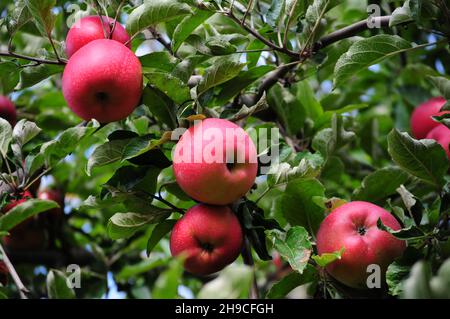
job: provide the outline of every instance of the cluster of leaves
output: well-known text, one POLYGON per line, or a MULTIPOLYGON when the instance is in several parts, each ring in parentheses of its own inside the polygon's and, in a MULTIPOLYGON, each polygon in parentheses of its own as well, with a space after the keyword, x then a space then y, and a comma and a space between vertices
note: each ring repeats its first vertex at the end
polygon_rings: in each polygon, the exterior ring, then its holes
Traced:
MULTIPOLYGON (((317 256, 314 241, 319 225, 329 211, 346 201, 363 199, 389 209, 404 226, 400 231, 392 231, 380 222, 378 227, 409 243, 403 258, 390 265, 387 275, 388 290, 380 293, 406 297, 448 297, 448 259, 450 255, 448 160, 442 147, 430 140, 415 140, 407 132, 412 108, 431 96, 439 94, 450 100, 448 39, 448 9, 443 1, 396 1, 381 1, 380 10, 390 17, 378 27, 359 33, 342 34, 342 27, 367 19, 367 7, 372 1, 307 0, 211 1, 192 0, 96 1, 18 0, 2 9, 0 40, 8 45, 0 63, 0 86, 3 94, 12 93, 22 119, 14 128, 0 119, 0 147, 5 185, 12 180, 17 187, 26 189, 37 175, 51 174, 68 193, 68 219, 57 252, 70 247, 84 250, 95 257, 82 267, 81 288, 74 291, 63 284, 66 275, 60 263, 48 265, 35 276, 33 265, 23 265, 24 271, 19 271, 28 287, 38 296, 61 297, 98 297, 108 294, 107 278, 111 278, 128 298, 170 298, 182 296, 238 298, 247 296, 254 272, 241 259, 214 278, 202 279, 183 273, 182 262, 170 257, 167 235, 180 215, 195 203, 177 186, 172 172, 170 132, 204 116, 227 118, 254 132, 277 128, 282 135, 279 144, 273 145, 270 135, 258 143, 271 146, 259 152, 261 157, 278 149, 280 156, 267 175, 261 175, 248 196, 233 205, 254 252, 256 274, 261 293, 270 298, 282 298, 299 286, 307 286, 306 293, 314 296, 345 297, 361 294, 342 287, 325 274, 324 267, 342 256, 343 251, 317 256), (102 126, 95 122, 81 124, 68 109, 61 92, 60 73, 64 70, 65 59, 63 41, 70 21, 89 14, 106 14, 120 17, 133 40, 132 46, 143 66, 144 85, 141 104, 128 119, 102 126), (270 259, 275 250, 293 270, 280 279, 270 259), (45 279, 49 290, 42 289, 45 279)), ((51 202, 33 200, 19 206, 0 218, 0 233, 4 234, 24 219, 53 207, 51 202)), ((6 287, 1 294, 15 296, 14 287, 6 287)), ((449 126, 449 116, 441 116, 434 119, 449 126)))

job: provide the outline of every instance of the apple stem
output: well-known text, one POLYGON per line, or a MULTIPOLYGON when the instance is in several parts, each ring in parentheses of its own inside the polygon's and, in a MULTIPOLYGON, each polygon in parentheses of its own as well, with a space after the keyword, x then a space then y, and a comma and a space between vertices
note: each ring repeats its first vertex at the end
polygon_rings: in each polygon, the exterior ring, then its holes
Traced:
POLYGON ((18 274, 8 257, 2 245, 0 243, 0 251, 3 257, 3 260, 8 269, 9 273, 10 273, 13 280, 19 291, 22 300, 23 299, 28 299, 28 298, 25 293, 29 293, 29 290, 25 287, 18 274))
POLYGON ((254 266, 254 262, 253 257, 251 251, 250 243, 246 237, 244 239, 244 245, 241 254, 245 264, 252 267, 253 273, 253 277, 252 286, 250 290, 249 297, 251 299, 259 299, 259 290, 256 278, 256 274, 254 266))

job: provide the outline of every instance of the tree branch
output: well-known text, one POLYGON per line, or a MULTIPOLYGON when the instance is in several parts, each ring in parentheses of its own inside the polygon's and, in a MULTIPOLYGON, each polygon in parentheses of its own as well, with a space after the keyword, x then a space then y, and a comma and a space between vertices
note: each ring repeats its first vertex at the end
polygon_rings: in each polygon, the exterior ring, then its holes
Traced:
POLYGON ((43 64, 60 65, 65 65, 66 63, 67 62, 61 59, 60 61, 48 60, 34 57, 28 56, 23 55, 12 52, 0 52, 0 56, 11 57, 36 62, 39 64, 43 64))
POLYGON ((16 271, 13 265, 5 252, 2 245, 0 243, 0 251, 3 257, 3 260, 8 269, 8 270, 11 275, 15 284, 16 285, 22 299, 29 299, 26 295, 29 291, 24 285, 16 271))
MULTIPOLYGON (((366 30, 370 29, 368 23, 368 19, 360 21, 351 25, 331 33, 323 37, 313 44, 312 51, 315 52, 332 44, 340 40, 354 36, 359 33, 366 30)), ((391 16, 382 16, 378 17, 374 17, 372 23, 374 24, 379 23, 381 27, 388 27, 391 16)))

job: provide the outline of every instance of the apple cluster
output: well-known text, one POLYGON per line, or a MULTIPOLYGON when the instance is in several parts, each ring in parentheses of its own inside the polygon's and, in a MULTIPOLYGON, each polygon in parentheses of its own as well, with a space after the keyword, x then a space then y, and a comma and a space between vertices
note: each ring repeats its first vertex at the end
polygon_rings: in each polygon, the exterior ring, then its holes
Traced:
POLYGON ((192 125, 182 136, 176 146, 173 158, 173 168, 176 180, 185 193, 200 203, 189 209, 173 228, 170 240, 171 255, 177 256, 182 255, 185 259, 184 265, 186 270, 197 275, 206 275, 219 271, 236 259, 241 251, 243 243, 243 233, 238 219, 229 205, 247 193, 254 183, 257 173, 258 165, 256 161, 256 148, 248 134, 240 127, 229 121, 221 119, 209 118, 192 125), (215 160, 211 161, 207 155, 212 155, 215 160), (229 154, 235 155, 230 158, 229 154))
POLYGON ((62 81, 62 91, 65 99, 71 110, 81 118, 87 121, 95 119, 101 123, 107 123, 124 119, 131 114, 140 101, 143 86, 141 62, 131 50, 131 40, 125 29, 113 19, 102 16, 88 16, 77 21, 70 29, 66 38, 66 54, 69 59, 64 71, 62 81))

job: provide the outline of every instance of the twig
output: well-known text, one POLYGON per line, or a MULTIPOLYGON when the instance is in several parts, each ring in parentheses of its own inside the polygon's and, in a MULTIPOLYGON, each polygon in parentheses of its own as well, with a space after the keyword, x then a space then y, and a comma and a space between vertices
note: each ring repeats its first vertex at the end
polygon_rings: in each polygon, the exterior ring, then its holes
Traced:
POLYGON ((164 39, 157 31, 155 28, 151 27, 150 26, 149 30, 152 34, 156 41, 157 41, 167 50, 173 55, 174 55, 171 44, 164 39))
POLYGON ((25 60, 37 62, 37 63, 42 64, 62 65, 65 65, 66 63, 67 62, 61 59, 59 61, 47 60, 34 57, 27 56, 19 54, 12 52, 0 52, 0 56, 12 57, 25 60))
POLYGON ((245 22, 249 12, 250 12, 251 8, 253 4, 253 0, 249 0, 249 1, 248 5, 241 22, 241 25, 245 24, 245 22))
POLYGON ((283 43, 283 47, 287 48, 287 42, 289 30, 289 28, 293 14, 297 4, 298 0, 294 0, 293 4, 292 4, 290 12, 288 14, 287 24, 285 27, 285 31, 283 43))
POLYGON ((244 29, 266 45, 276 51, 278 51, 292 57, 298 57, 298 53, 292 51, 285 48, 279 47, 264 37, 255 30, 250 27, 246 24, 241 22, 232 12, 233 11, 230 11, 225 15, 237 23, 241 25, 244 29))
POLYGON ((113 34, 115 29, 118 17, 125 2, 125 0, 122 0, 119 5, 117 10, 116 13, 111 30, 109 35, 109 39, 112 39, 113 34))
POLYGON ((252 256, 250 244, 247 238, 244 238, 244 246, 241 254, 243 258, 245 264, 252 267, 253 271, 253 279, 252 286, 250 290, 249 297, 251 299, 259 299, 259 291, 256 278, 256 273, 254 267, 254 263, 253 256, 252 256))
POLYGON ((9 272, 19 292, 22 299, 28 299, 28 298, 25 293, 29 293, 29 290, 25 287, 18 274, 8 257, 4 250, 2 245, 0 243, 0 251, 3 257, 3 260, 8 269, 9 272))

